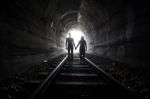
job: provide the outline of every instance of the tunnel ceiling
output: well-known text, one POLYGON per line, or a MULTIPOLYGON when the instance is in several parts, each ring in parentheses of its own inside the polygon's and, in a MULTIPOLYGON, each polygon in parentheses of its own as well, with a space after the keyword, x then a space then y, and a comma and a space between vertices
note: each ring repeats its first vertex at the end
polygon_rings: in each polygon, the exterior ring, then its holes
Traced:
MULTIPOLYGON (((80 2, 82 1, 78 0, 72 0, 74 1, 70 0, 66 0, 65 2, 62 0, 58 0, 56 6, 55 4, 56 9, 54 13, 56 14, 52 15, 54 14, 51 14, 51 10, 46 13, 49 13, 50 16, 53 16, 52 22, 50 22, 54 24, 52 25, 58 29, 59 29, 59 27, 62 32, 65 26, 66 28, 66 26, 69 22, 70 24, 76 21, 77 21, 78 13, 80 5, 80 2)), ((49 9, 51 9, 50 7, 49 9)))
MULTIPOLYGON (((42 43, 42 39, 44 44, 45 40, 50 41, 50 43, 55 42, 56 42, 55 39, 58 39, 52 36, 56 35, 54 34, 62 36, 64 34, 61 34, 64 29, 64 27, 69 27, 72 25, 76 24, 77 18, 78 13, 81 1, 82 0, 65 0, 65 3, 64 0, 40 0, 27 0, 23 1, 17 0, 5 0, 7 1, 0 4, 5 5, 3 10, 2 8, 3 15, 1 16, 2 22, 10 26, 12 25, 13 26, 17 29, 17 28, 21 28, 18 30, 22 31, 27 32, 38 37, 39 36, 41 40, 42 43), (33 29, 32 25, 33 26, 35 27, 33 29)), ((12 37, 12 39, 14 38, 15 40, 11 43, 17 46, 22 46, 22 44, 16 43, 20 40, 17 37, 12 37)), ((44 45, 43 48, 47 45, 43 44, 41 45, 44 45)), ((23 44, 25 46, 29 46, 24 44, 23 44)), ((14 30, 13 30, 14 32, 16 31, 14 30)), ((59 45, 59 40, 58 43, 59 45)))
POLYGON ((1 26, 3 30, 7 35, 3 34, 2 37, 4 42, 8 42, 12 47, 17 46, 15 47, 34 48, 41 48, 45 49, 46 48, 64 46, 59 42, 62 42, 65 37, 65 32, 71 28, 77 26, 79 26, 84 32, 86 34, 90 44, 94 47, 99 47, 103 46, 112 45, 117 42, 121 39, 127 39, 126 35, 130 38, 131 34, 125 33, 133 30, 128 28, 128 21, 134 20, 134 16, 138 16, 138 8, 140 13, 147 13, 147 3, 143 1, 143 4, 139 1, 134 4, 134 0, 133 1, 119 0, 114 1, 112 0, 64 0, 50 0, 26 0, 22 1, 18 0, 5 0, 7 1, 0 4, 5 6, 1 9, 2 13, 1 18, 1 23, 6 25, 1 26), (23 35, 19 34, 23 32, 26 36, 32 40, 26 40, 23 35), (116 36, 116 41, 112 38, 116 36), (27 45, 30 41, 32 45, 27 45), (7 36, 11 39, 6 40, 7 36), (115 31, 119 29, 121 31, 115 31), (142 4, 142 6, 139 5, 142 4), (23 43, 18 42, 24 42, 23 43))

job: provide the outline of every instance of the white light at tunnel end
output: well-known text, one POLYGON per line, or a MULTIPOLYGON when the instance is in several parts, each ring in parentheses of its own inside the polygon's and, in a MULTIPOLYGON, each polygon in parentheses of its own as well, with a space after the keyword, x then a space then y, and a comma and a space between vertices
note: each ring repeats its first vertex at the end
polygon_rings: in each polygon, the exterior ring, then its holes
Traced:
MULTIPOLYGON (((67 37, 69 37, 69 32, 71 35, 71 36, 74 40, 75 46, 77 46, 77 45, 83 35, 85 39, 85 36, 82 30, 78 29, 70 29, 67 33, 67 37)), ((79 51, 79 47, 78 45, 78 49, 74 50, 74 53, 78 53, 79 51)))

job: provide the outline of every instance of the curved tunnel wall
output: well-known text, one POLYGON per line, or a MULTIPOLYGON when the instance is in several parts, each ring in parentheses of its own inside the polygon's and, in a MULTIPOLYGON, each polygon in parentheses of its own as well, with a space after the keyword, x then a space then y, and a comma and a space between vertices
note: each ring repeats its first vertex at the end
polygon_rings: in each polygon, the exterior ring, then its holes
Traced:
MULTIPOLYGON (((0 9, 1 13, 0 18, 0 32, 1 47, 0 51, 1 55, 0 77, 1 79, 6 77, 17 72, 20 72, 27 69, 30 65, 37 64, 48 58, 52 58, 56 55, 63 53, 64 41, 65 36, 66 36, 64 28, 67 23, 72 25, 77 24, 83 29, 88 39, 88 43, 89 53, 100 56, 127 63, 132 64, 136 66, 138 65, 148 67, 150 57, 149 50, 150 50, 149 43, 150 42, 148 34, 150 29, 149 28, 149 12, 148 3, 144 0, 140 1, 136 0, 114 0, 65 0, 52 0, 26 0, 22 1, 18 0, 5 0, 8 1, 0 4, 4 8, 0 9), (59 19, 65 13, 71 11, 79 11, 78 18, 74 16, 67 17, 63 22, 68 22, 66 23, 61 23, 59 19)), ((68 30, 70 26, 67 26, 68 30)))
POLYGON ((23 1, 17 0, 6 0, 6 2, 1 3, 3 8, 4 9, 1 9, 2 12, 0 20, 1 24, 0 26, 1 28, 1 32, 0 36, 1 40, 1 55, 0 78, 3 78, 10 75, 15 73, 16 72, 20 72, 27 69, 29 65, 37 64, 48 58, 51 58, 64 52, 58 45, 58 34, 55 28, 51 28, 51 24, 52 20, 55 22, 54 18, 56 17, 57 19, 58 15, 55 14, 57 9, 55 6, 58 2, 58 0, 52 1, 48 0, 44 2, 39 0, 36 1, 32 0, 21 0, 23 1))
POLYGON ((43 60, 52 58, 63 53, 64 53, 64 38, 66 37, 66 33, 63 30, 63 25, 60 21, 61 16, 65 13, 71 11, 77 11, 79 8, 80 4, 80 0, 66 0, 66 2, 63 0, 21 0, 23 1, 18 0, 4 0, 6 1, 0 3, 1 8, 3 9, 0 9, 1 14, 0 17, 0 25, 1 31, 0 29, 1 35, 0 33, 1 46, 0 53, 1 53, 0 57, 1 61, 0 70, 0 80, 7 77, 12 75, 13 74, 27 70, 27 68, 33 65, 41 63, 43 60))
POLYGON ((135 66, 139 66, 148 67, 149 63, 150 56, 149 51, 150 50, 149 43, 149 21, 150 21, 149 17, 149 13, 148 2, 146 2, 146 0, 142 1, 134 0, 127 1, 129 0, 114 0, 116 1, 110 0, 102 0, 92 1, 84 0, 80 8, 81 10, 81 16, 82 16, 81 20, 81 24, 85 26, 87 30, 88 34, 91 38, 90 37, 90 42, 89 44, 91 47, 89 52, 93 54, 119 61, 131 64, 135 66))

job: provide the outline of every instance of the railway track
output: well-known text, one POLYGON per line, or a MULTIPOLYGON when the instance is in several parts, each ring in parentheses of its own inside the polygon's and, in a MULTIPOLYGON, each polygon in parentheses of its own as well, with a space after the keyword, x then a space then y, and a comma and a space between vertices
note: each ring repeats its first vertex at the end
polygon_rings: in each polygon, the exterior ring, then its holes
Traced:
POLYGON ((56 62, 60 64, 57 64, 46 77, 44 80, 29 97, 28 99, 74 99, 111 99, 109 98, 118 99, 141 99, 141 97, 137 95, 128 89, 122 84, 108 74, 99 67, 89 60, 90 59, 85 58, 85 60, 84 64, 80 64, 80 60, 78 56, 76 54, 75 56, 72 64, 68 64, 67 61, 67 56, 62 59, 60 63, 59 61, 56 62))
POLYGON ((47 60, 45 60, 39 64, 37 65, 32 66, 24 71, 20 73, 13 75, 4 80, 0 82, 0 99, 28 99, 28 98, 37 88, 37 87, 41 85, 48 75, 50 75, 56 67, 65 56, 66 55, 60 55, 60 56, 47 60))

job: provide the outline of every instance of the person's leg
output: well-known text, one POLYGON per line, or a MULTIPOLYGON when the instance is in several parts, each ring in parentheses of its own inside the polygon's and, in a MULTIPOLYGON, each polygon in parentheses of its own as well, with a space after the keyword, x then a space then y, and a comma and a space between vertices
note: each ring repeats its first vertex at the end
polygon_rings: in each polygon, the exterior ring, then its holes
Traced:
POLYGON ((68 48, 68 60, 70 64, 70 48, 68 48))
POLYGON ((80 61, 81 59, 82 54, 81 56, 81 50, 79 50, 80 57, 80 61))
POLYGON ((84 63, 85 51, 83 51, 83 55, 82 59, 83 63, 84 63))
POLYGON ((80 49, 80 63, 82 63, 82 51, 80 49))
POLYGON ((81 51, 79 49, 79 56, 81 60, 81 51))
POLYGON ((80 51, 80 63, 81 61, 82 55, 80 51))
POLYGON ((71 50, 71 60, 73 63, 73 47, 71 50))

